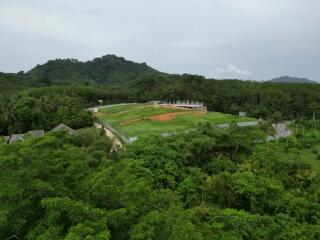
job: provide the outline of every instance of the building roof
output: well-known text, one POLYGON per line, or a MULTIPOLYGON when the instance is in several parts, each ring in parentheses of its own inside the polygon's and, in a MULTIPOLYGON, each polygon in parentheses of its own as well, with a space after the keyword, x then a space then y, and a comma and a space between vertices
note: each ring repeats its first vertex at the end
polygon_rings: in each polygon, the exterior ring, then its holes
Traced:
POLYGON ((13 143, 14 142, 23 140, 24 134, 13 134, 10 139, 9 143, 13 143))
POLYGON ((40 137, 44 136, 45 132, 44 130, 34 130, 30 131, 27 133, 34 137, 40 137))
POLYGON ((53 129, 51 130, 54 131, 65 130, 72 134, 76 132, 75 130, 69 127, 62 123, 60 124, 53 129))

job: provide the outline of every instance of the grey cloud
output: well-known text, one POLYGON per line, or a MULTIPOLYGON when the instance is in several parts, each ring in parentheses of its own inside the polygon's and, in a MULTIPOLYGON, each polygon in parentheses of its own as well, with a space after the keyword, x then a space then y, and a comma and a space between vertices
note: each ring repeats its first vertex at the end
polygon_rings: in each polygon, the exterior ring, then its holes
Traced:
POLYGON ((251 72, 248 70, 239 68, 233 64, 229 64, 225 67, 220 67, 216 69, 213 70, 212 74, 213 76, 217 76, 219 78, 244 78, 246 79, 251 76, 251 72))
POLYGON ((201 0, 164 0, 160 1, 148 0, 52 0, 13 0, 0 2, 0 71, 12 71, 27 70, 37 64, 53 58, 76 58, 84 60, 110 53, 117 54, 138 62, 146 62, 159 70, 174 73, 191 73, 224 78, 233 77, 257 79, 267 79, 281 75, 305 76, 315 80, 320 80, 319 66, 320 58, 320 16, 318 12, 320 1, 316 0, 201 0))

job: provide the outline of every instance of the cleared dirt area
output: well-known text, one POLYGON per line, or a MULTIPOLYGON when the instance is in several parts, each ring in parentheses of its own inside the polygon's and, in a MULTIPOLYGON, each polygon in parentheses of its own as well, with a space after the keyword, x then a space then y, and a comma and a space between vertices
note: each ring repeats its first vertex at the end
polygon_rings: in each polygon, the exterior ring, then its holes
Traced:
POLYGON ((169 121, 173 119, 178 115, 182 115, 190 113, 188 112, 171 112, 173 113, 168 113, 152 116, 150 118, 151 120, 160 121, 169 121))
MULTIPOLYGON (((176 112, 163 114, 157 115, 150 117, 151 120, 164 121, 169 121, 175 118, 176 116, 181 115, 190 114, 190 111, 186 111, 188 112, 176 112)), ((208 112, 200 111, 196 111, 191 113, 193 114, 191 115, 200 116, 204 115, 208 112)))
POLYGON ((234 122, 246 122, 253 121, 256 119, 244 118, 240 118, 237 116, 216 112, 209 112, 205 111, 188 109, 167 107, 147 104, 137 105, 127 104, 129 105, 121 105, 103 109, 102 114, 104 115, 97 117, 119 132, 126 136, 127 139, 151 134, 157 134, 181 132, 185 131, 185 130, 197 128, 198 124, 208 122, 214 124, 218 124, 234 122))
MULTIPOLYGON (((191 111, 187 111, 185 112, 174 112, 161 114, 152 116, 148 118, 133 119, 121 122, 120 125, 122 126, 126 126, 131 124, 132 123, 133 123, 145 120, 160 121, 168 121, 173 120, 176 116, 181 115, 190 114, 191 111)), ((201 116, 206 114, 206 112, 198 111, 192 112, 192 114, 196 116, 201 116)))

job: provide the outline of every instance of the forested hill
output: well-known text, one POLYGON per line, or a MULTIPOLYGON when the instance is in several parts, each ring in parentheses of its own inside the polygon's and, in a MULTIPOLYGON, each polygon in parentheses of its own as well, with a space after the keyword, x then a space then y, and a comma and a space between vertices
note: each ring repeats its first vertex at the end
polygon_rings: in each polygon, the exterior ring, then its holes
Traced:
MULTIPOLYGON (((25 102, 20 103, 14 97, 10 98, 11 93, 24 89, 25 94, 37 98, 44 95, 59 95, 63 92, 72 98, 76 95, 83 103, 84 108, 96 105, 98 99, 103 100, 105 104, 127 102, 145 102, 158 99, 169 100, 194 100, 203 102, 208 108, 208 110, 236 114, 241 111, 247 112, 248 116, 267 119, 290 120, 303 117, 308 119, 318 117, 320 110, 320 84, 283 83, 231 80, 216 80, 194 75, 178 75, 162 73, 144 64, 135 63, 113 55, 109 55, 84 62, 70 59, 64 60, 52 60, 43 65, 39 65, 26 73, 21 72, 14 74, 0 74, 0 95, 7 95, 6 100, 2 106, 10 111, 0 109, 4 112, 13 111, 17 113, 17 109, 25 104, 25 102), (28 93, 28 87, 34 88, 28 93), (9 101, 16 107, 10 106, 9 101)), ((9 132, 13 129, 25 129, 20 127, 13 127, 9 124, 5 128, 4 132, 9 132)), ((3 122, 9 123, 5 117, 1 116, 3 122)), ((18 124, 19 121, 12 119, 13 124, 18 124)), ((52 124, 42 128, 50 128, 52 124)), ((25 122, 21 117, 21 123, 25 122)))
POLYGON ((275 78, 269 81, 269 82, 276 83, 303 83, 314 84, 318 84, 318 82, 310 80, 311 79, 303 78, 294 77, 286 76, 282 76, 284 77, 275 78))
POLYGON ((25 73, 21 71, 17 73, 0 73, 0 94, 13 92, 24 88, 31 87, 47 86, 61 84, 87 84, 95 85, 97 84, 107 86, 123 84, 145 76, 162 75, 167 75, 150 67, 144 63, 136 63, 132 61, 129 61, 122 57, 118 57, 114 55, 106 55, 86 62, 82 62, 75 59, 63 59, 49 60, 46 64, 38 65, 29 71, 25 73))
POLYGON ((105 56, 91 60, 91 61, 82 62, 74 59, 61 59, 51 60, 42 65, 38 65, 27 73, 28 77, 32 79, 39 79, 46 78, 53 82, 61 83, 70 82, 92 83, 107 84, 117 84, 127 82, 141 77, 146 75, 159 74, 159 72, 143 63, 139 64, 114 55, 105 55, 105 56))

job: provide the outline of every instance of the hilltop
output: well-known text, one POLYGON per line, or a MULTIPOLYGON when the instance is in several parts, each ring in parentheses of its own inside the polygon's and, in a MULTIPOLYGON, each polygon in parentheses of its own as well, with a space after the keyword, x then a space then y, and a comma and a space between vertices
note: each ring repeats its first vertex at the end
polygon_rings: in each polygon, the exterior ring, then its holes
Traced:
MULTIPOLYGON (((251 81, 244 84, 245 81, 230 79, 219 80, 219 84, 215 79, 207 79, 201 76, 186 74, 180 75, 163 73, 149 66, 145 63, 137 63, 115 55, 108 54, 88 61, 80 61, 76 59, 60 59, 50 60, 43 64, 37 66, 26 72, 21 71, 17 73, 0 73, 0 94, 8 94, 32 87, 43 87, 57 85, 89 85, 101 88, 118 87, 132 91, 138 92, 142 96, 150 92, 157 94, 160 91, 166 91, 167 88, 183 85, 183 94, 189 93, 207 82, 208 84, 216 87, 220 85, 228 85, 227 88, 232 89, 234 85, 244 85, 256 86, 260 88, 266 87, 260 82, 251 81), (186 81, 179 81, 186 78, 186 81)), ((303 83, 317 84, 318 82, 313 81, 306 78, 301 78, 286 76, 275 78, 263 83, 290 83, 294 84, 303 83)), ((194 97, 192 96, 187 96, 186 100, 194 97)))
POLYGON ((53 82, 61 83, 66 82, 74 82, 106 84, 115 84, 127 82, 141 77, 146 75, 159 74, 160 72, 150 67, 144 63, 138 63, 126 60, 125 58, 112 55, 106 55, 86 62, 82 62, 75 59, 61 59, 51 60, 42 65, 38 65, 27 73, 28 76, 34 79, 46 78, 53 82))
POLYGON ((8 93, 28 87, 33 87, 66 84, 89 84, 110 86, 119 85, 139 79, 145 76, 149 76, 166 75, 149 66, 145 63, 137 63, 115 55, 107 55, 83 62, 75 59, 61 59, 49 60, 44 64, 38 65, 26 72, 10 73, 4 73, 0 72, 0 93, 8 93))
POLYGON ((318 84, 318 82, 314 81, 311 80, 306 78, 302 78, 286 76, 281 76, 283 77, 276 78, 269 80, 269 82, 276 83, 303 83, 314 84, 318 84))

